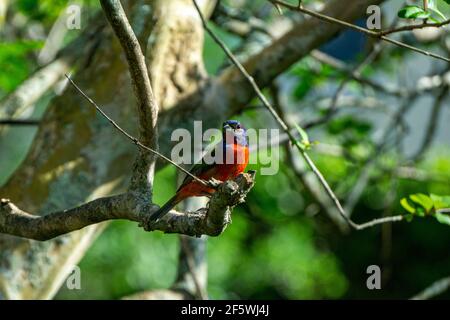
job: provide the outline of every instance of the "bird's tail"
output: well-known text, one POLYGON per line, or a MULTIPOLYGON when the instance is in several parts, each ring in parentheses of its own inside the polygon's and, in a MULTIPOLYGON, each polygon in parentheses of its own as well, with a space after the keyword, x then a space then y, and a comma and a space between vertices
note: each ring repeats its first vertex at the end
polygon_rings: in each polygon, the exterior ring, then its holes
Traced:
POLYGON ((166 214, 176 205, 182 200, 176 193, 172 198, 167 201, 162 207, 151 216, 151 221, 156 221, 163 217, 166 214))

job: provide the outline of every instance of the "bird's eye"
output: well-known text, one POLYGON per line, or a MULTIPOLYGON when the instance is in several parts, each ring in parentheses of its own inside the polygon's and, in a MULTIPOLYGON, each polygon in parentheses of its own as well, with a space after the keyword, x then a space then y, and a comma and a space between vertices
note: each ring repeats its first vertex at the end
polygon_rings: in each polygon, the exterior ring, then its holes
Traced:
POLYGON ((236 129, 241 129, 241 125, 239 124, 237 124, 236 127, 236 129))

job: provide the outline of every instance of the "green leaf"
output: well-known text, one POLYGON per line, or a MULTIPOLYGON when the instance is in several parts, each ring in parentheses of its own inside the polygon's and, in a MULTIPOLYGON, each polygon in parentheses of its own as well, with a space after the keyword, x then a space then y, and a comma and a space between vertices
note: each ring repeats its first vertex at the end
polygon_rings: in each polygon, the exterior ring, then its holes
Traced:
POLYGON ((401 206, 407 211, 411 213, 412 214, 413 214, 417 211, 416 210, 413 206, 412 207, 406 198, 402 198, 400 201, 401 206))
POLYGON ((419 217, 423 217, 422 218, 426 216, 426 212, 424 208, 422 207, 418 207, 417 206, 415 215, 419 217))
POLYGON ((372 126, 370 122, 360 119, 355 118, 352 116, 342 116, 344 117, 337 118, 329 122, 327 126, 327 130, 330 134, 335 135, 340 135, 345 132, 347 132, 353 136, 358 139, 362 138, 366 136, 371 132, 372 126))
POLYGON ((448 4, 450 4, 450 0, 441 0, 448 4))
POLYGON ((434 209, 437 210, 450 207, 450 196, 441 196, 433 194, 430 194, 430 197, 433 201, 434 205, 434 209))
POLYGON ((409 5, 411 6, 406 6, 399 10, 398 13, 398 17, 406 19, 426 19, 430 17, 430 12, 425 11, 424 9, 418 6, 413 6, 409 5))
MULTIPOLYGON (((428 7, 431 11, 433 11, 440 19, 445 20, 446 20, 446 18, 444 14, 439 10, 437 3, 435 0, 429 0, 428 7)), ((440 22, 432 17, 429 18, 434 21, 438 22, 440 22)))
POLYGON ((13 42, 8 42, 4 41, 0 42, 0 92, 2 91, 6 93, 11 91, 18 85, 27 78, 34 67, 33 63, 30 61, 29 54, 43 45, 42 41, 21 40, 13 42))
POLYGON ((302 139, 302 141, 308 142, 309 144, 309 139, 308 135, 305 130, 301 128, 298 124, 294 123, 296 124, 294 124, 302 139))
POLYGON ((413 220, 414 216, 413 214, 408 214, 404 216, 404 217, 407 222, 411 222, 413 220))
POLYGON ((301 128, 297 123, 294 124, 301 137, 301 141, 297 143, 303 150, 307 150, 311 148, 311 146, 315 144, 310 142, 308 135, 305 130, 301 128))
POLYGON ((446 214, 441 213, 437 213, 434 215, 438 222, 441 222, 439 223, 450 225, 450 216, 446 214))
POLYGON ((434 203, 432 199, 428 196, 424 194, 419 193, 417 194, 413 194, 408 197, 414 202, 419 205, 424 209, 426 214, 430 213, 434 206, 434 203))

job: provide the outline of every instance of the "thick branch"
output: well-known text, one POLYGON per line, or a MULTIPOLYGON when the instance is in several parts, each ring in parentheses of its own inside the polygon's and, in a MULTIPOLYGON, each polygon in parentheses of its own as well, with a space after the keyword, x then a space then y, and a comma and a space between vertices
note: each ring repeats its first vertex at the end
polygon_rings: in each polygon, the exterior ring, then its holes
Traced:
POLYGON ((110 197, 100 198, 71 209, 53 212, 42 216, 33 215, 20 209, 8 199, 1 199, 0 206, 0 233, 8 234, 25 238, 44 241, 100 222, 117 219, 123 219, 138 222, 148 231, 159 230, 168 233, 179 233, 194 236, 200 236, 204 234, 211 236, 219 236, 231 221, 231 211, 233 207, 242 202, 254 183, 254 173, 240 174, 235 180, 223 183, 212 197, 208 209, 201 209, 196 212, 181 213, 173 210, 157 223, 151 223, 150 217, 159 207, 131 193, 127 193, 110 197))
POLYGON ((193 213, 179 213, 172 211, 162 219, 152 223, 147 215, 143 226, 148 231, 157 230, 161 230, 167 233, 179 233, 197 237, 203 235, 216 236, 220 235, 231 221, 231 212, 232 208, 243 201, 246 195, 254 185, 254 180, 255 172, 240 174, 236 179, 223 183, 213 195, 206 209, 201 209, 193 213))
MULTIPOLYGON (((157 144, 157 137, 156 124, 158 113, 158 107, 152 89, 144 56, 141 49, 139 42, 130 25, 119 0, 101 0, 101 4, 108 20, 120 42, 126 57, 138 106, 139 124, 139 132, 140 140, 143 144, 148 146, 153 149, 158 149, 157 144)), ((141 150, 139 156, 135 162, 132 181, 131 189, 136 189, 151 190, 149 172, 153 169, 154 161, 154 155, 141 150)))
POLYGON ((33 215, 22 210, 7 199, 1 199, 0 206, 0 233, 8 234, 30 239, 44 241, 66 233, 81 229, 89 225, 112 219, 126 218, 135 221, 137 217, 127 210, 127 194, 117 196, 100 198, 71 209, 53 212, 42 216, 33 215))

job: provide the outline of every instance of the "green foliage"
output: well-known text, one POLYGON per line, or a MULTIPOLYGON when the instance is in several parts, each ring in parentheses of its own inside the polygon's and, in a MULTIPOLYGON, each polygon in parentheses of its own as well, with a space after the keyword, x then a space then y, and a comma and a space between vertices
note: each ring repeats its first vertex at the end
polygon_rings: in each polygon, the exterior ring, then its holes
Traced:
POLYGON ((364 148, 367 149, 371 144, 369 135, 372 129, 372 125, 370 122, 352 115, 344 115, 344 116, 333 118, 335 119, 329 121, 326 126, 326 130, 330 135, 335 136, 342 145, 344 147, 351 153, 364 153, 364 148))
POLYGON ((293 90, 293 98, 298 101, 302 99, 315 89, 333 74, 334 70, 326 64, 321 64, 314 60, 310 58, 306 58, 295 65, 291 69, 290 74, 297 79, 296 85, 293 90), (315 70, 315 72, 311 71, 315 70))
POLYGON ((445 3, 450 4, 450 0, 428 0, 428 10, 420 6, 414 5, 409 5, 405 6, 398 11, 398 17, 405 19, 420 19, 424 20, 428 19, 436 23, 443 21, 447 19, 445 15, 441 11, 439 8, 439 4, 445 3))
POLYGON ((17 10, 27 16, 32 20, 42 22, 45 24, 51 24, 59 15, 66 7, 69 3, 65 0, 18 0, 16 3, 17 10))
POLYGON ((411 194, 408 198, 402 198, 400 201, 401 206, 409 213, 407 217, 408 221, 411 221, 414 216, 423 217, 428 216, 432 216, 436 218, 438 222, 450 225, 450 217, 448 214, 449 212, 442 209, 450 209, 450 196, 441 196, 434 194, 427 195, 420 193, 415 194, 411 194))
POLYGON ((310 142, 309 137, 305 130, 302 128, 296 123, 295 122, 295 127, 299 134, 301 138, 301 140, 300 141, 296 141, 297 145, 303 150, 309 150, 313 145, 318 143, 317 141, 313 142, 310 142))
POLYGON ((424 9, 418 6, 412 5, 411 5, 403 7, 398 13, 399 18, 410 19, 426 19, 430 17, 430 12, 425 11, 424 9))
POLYGON ((21 40, 13 42, 4 42, 0 43, 0 70, 3 70, 0 73, 0 90, 6 93, 11 91, 20 83, 27 78, 33 67, 33 64, 29 61, 29 57, 33 52, 33 50, 39 49, 44 43, 40 41, 21 40))

